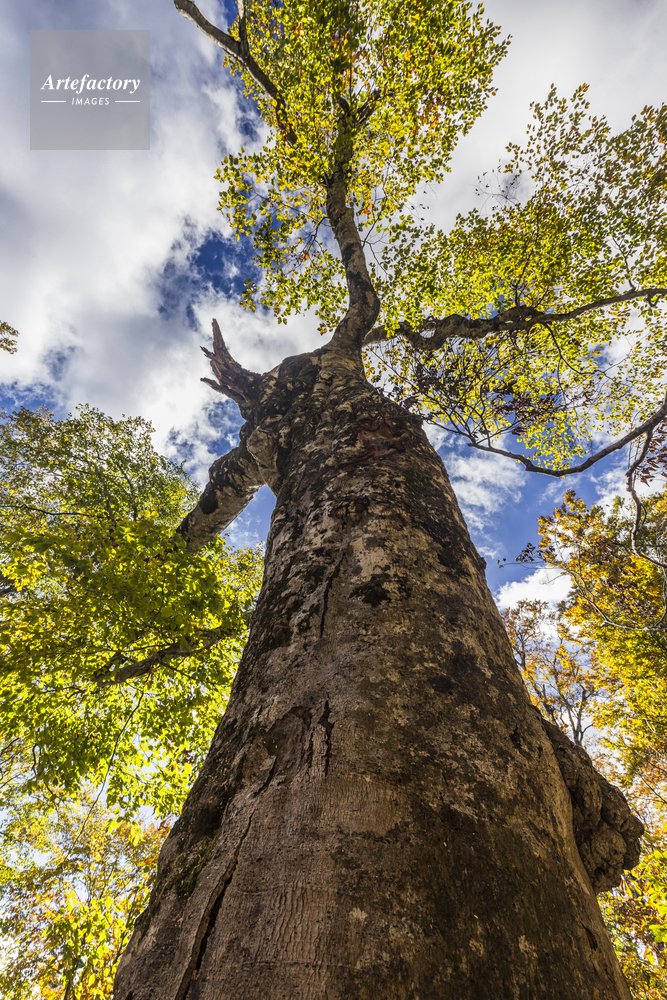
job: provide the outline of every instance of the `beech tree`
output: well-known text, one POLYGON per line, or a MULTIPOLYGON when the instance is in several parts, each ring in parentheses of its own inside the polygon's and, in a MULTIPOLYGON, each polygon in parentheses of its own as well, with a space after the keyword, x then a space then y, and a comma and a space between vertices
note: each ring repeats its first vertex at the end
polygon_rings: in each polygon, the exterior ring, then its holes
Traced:
POLYGON ((507 48, 498 29, 467 3, 376 0, 239 4, 237 21, 226 29, 215 26, 188 0, 175 0, 175 6, 223 50, 268 138, 225 158, 220 169, 221 203, 239 240, 253 245, 255 266, 243 295, 247 307, 273 310, 278 322, 294 311, 311 309, 327 341, 260 376, 235 362, 215 321, 210 385, 236 402, 244 419, 238 446, 213 464, 205 491, 178 531, 192 554, 229 524, 263 483, 276 494, 262 587, 229 703, 198 778, 162 850, 152 896, 118 968, 117 1000, 244 998, 533 998, 630 997, 594 897, 636 863, 641 823, 580 750, 533 708, 442 463, 423 432, 423 418, 439 422, 475 446, 519 456, 525 466, 558 476, 581 469, 652 430, 664 418, 665 140, 667 110, 647 108, 616 136, 603 119, 589 117, 583 89, 568 103, 553 91, 535 114, 525 148, 510 147, 508 163, 492 179, 490 210, 461 217, 448 235, 418 221, 414 201, 424 184, 442 181, 457 138, 472 126, 492 92, 491 74, 507 48), (595 454, 590 444, 604 432, 615 439, 595 454))
POLYGON ((564 620, 595 652, 595 675, 603 697, 591 704, 595 723, 613 734, 613 751, 630 787, 635 784, 641 794, 648 794, 663 802, 667 797, 667 615, 665 605, 665 577, 667 570, 664 534, 667 499, 664 491, 640 499, 640 525, 634 512, 619 497, 609 512, 599 505, 588 507, 571 489, 551 517, 540 519, 540 553, 548 564, 567 572, 572 581, 572 590, 562 610, 564 620))
POLYGON ((133 922, 147 901, 159 849, 169 826, 169 822, 125 821, 104 807, 95 791, 88 786, 74 799, 54 801, 45 788, 27 797, 18 786, 9 795, 6 786, 2 790, 3 823, 0 838, 0 931, 4 937, 0 965, 0 997, 4 1000, 28 1000, 38 995, 41 1000, 106 1000, 111 994, 115 966, 132 929, 133 922))
POLYGON ((593 726, 589 718, 593 700, 599 693, 600 683, 597 675, 595 662, 591 663, 591 644, 580 641, 556 610, 551 609, 547 603, 539 600, 529 601, 521 600, 515 608, 508 608, 500 613, 508 633, 518 667, 522 674, 533 702, 547 719, 568 734, 576 746, 584 746, 586 732, 593 726))

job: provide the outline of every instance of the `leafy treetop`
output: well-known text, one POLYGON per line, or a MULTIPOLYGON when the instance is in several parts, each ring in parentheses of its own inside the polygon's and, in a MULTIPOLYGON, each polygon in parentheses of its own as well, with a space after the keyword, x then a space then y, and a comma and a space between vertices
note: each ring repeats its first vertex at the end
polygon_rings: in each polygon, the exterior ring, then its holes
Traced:
POLYGON ((226 156, 217 175, 223 184, 219 202, 239 240, 250 240, 261 277, 246 286, 244 304, 272 309, 280 322, 290 313, 313 306, 336 342, 360 283, 377 303, 361 318, 369 376, 403 403, 477 447, 520 459, 527 468, 560 476, 583 468, 655 426, 667 415, 662 379, 667 351, 664 298, 667 293, 667 107, 644 109, 625 130, 615 135, 604 118, 591 116, 583 86, 568 103, 552 89, 544 103, 535 103, 526 143, 508 145, 508 158, 487 182, 485 208, 460 216, 449 233, 420 222, 414 202, 425 186, 443 181, 458 136, 468 131, 492 94, 491 73, 508 48, 495 25, 484 21, 482 8, 454 0, 378 4, 375 0, 334 0, 314 6, 299 0, 258 0, 238 5, 238 16, 227 32, 211 24, 190 0, 175 0, 175 5, 225 51, 233 72, 239 73, 267 131, 264 144, 226 156), (609 432, 619 440, 572 466, 609 432), (507 446, 506 435, 516 436, 520 450, 507 446))
MULTIPOLYGON (((482 20, 482 9, 460 2, 426 3, 422 0, 345 2, 329 0, 315 6, 305 2, 245 4, 229 33, 242 42, 272 82, 277 100, 252 78, 243 60, 232 60, 232 71, 240 71, 271 133, 261 150, 226 156, 218 175, 224 186, 220 202, 238 237, 251 236, 263 275, 261 287, 249 282, 244 301, 271 306, 278 317, 313 305, 327 329, 335 325, 346 302, 345 270, 331 239, 327 195, 338 174, 344 176, 347 204, 352 207, 361 236, 370 238, 409 225, 396 219, 420 185, 442 180, 459 134, 469 131, 491 92, 491 71, 503 56, 508 43, 498 41, 499 28, 482 20)), ((193 5, 176 3, 184 12, 193 5)))

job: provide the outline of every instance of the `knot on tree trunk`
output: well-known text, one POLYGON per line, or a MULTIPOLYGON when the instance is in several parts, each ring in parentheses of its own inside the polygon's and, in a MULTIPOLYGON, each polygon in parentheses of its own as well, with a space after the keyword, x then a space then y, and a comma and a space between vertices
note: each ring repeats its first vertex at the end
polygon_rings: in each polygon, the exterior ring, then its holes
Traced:
POLYGON ((587 752, 573 743, 558 727, 542 718, 542 725, 552 744, 561 773, 571 798, 573 813, 574 836, 585 869, 595 892, 600 893, 620 884, 623 870, 631 870, 640 858, 640 838, 644 830, 642 822, 632 812, 623 794, 596 770, 587 752))

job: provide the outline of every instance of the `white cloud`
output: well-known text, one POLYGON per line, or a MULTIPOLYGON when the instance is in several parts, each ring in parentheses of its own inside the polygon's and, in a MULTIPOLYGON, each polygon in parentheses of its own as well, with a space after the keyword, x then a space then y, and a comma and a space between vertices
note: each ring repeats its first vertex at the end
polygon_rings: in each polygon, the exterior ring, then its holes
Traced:
MULTIPOLYGON (((593 474, 589 477, 595 488, 597 495, 595 503, 605 507, 611 507, 616 499, 620 497, 624 500, 628 510, 635 508, 626 487, 626 473, 628 466, 628 458, 625 454, 609 468, 597 475, 593 474)), ((664 488, 666 483, 660 475, 644 483, 636 479, 635 490, 641 498, 664 488)), ((636 452, 631 452, 633 459, 636 452)))
POLYGON ((520 600, 541 600, 554 605, 566 598, 570 588, 570 580, 568 576, 551 567, 542 566, 522 580, 505 584, 501 586, 495 597, 496 602, 500 608, 514 607, 520 600))
POLYGON ((596 113, 605 114, 615 130, 628 127, 631 117, 647 104, 661 105, 664 100, 664 56, 661 43, 667 33, 667 5, 660 0, 562 0, 558 3, 537 3, 533 0, 485 0, 486 16, 502 27, 502 37, 512 36, 509 53, 493 75, 498 92, 469 134, 460 141, 452 163, 452 172, 439 190, 435 212, 441 225, 451 226, 457 213, 482 204, 474 192, 477 176, 496 167, 508 141, 522 142, 530 117, 529 102, 544 100, 553 82, 561 95, 569 97, 582 82, 590 85, 589 98, 596 113))
POLYGON ((597 474, 589 476, 597 494, 595 503, 605 507, 611 506, 617 497, 630 498, 626 492, 625 475, 627 467, 627 461, 616 462, 612 467, 597 474))
MULTIPOLYGON (((205 417, 208 399, 198 379, 206 371, 197 345, 200 340, 180 304, 168 318, 160 312, 163 273, 166 266, 185 267, 187 253, 210 232, 222 232, 222 220, 215 210, 217 186, 212 176, 224 148, 238 146, 242 140, 235 124, 236 95, 225 74, 211 83, 212 48, 173 9, 163 12, 155 0, 143 5, 142 15, 151 29, 153 45, 152 126, 151 151, 29 151, 27 147, 27 107, 6 101, 3 128, 3 156, 0 166, 0 209, 5 237, 0 248, 0 272, 3 276, 2 317, 21 331, 18 354, 3 358, 3 380, 20 386, 53 381, 48 365, 54 354, 67 354, 68 362, 57 376, 57 395, 65 409, 84 399, 112 412, 142 413, 152 418, 165 439, 171 429, 205 417)), ((58 27, 136 27, 136 11, 128 5, 97 4, 98 20, 69 4, 71 19, 58 27)), ((21 79, 28 62, 26 26, 15 11, 14 34, 4 35, 3 68, 9 79, 21 79)), ((52 26, 51 5, 32 4, 32 26, 52 26)))
POLYGON ((431 445, 438 451, 445 446, 446 443, 452 441, 452 435, 440 427, 430 423, 426 422, 423 425, 423 429, 431 445))
POLYGON ((469 525, 476 529, 483 529, 492 523, 493 517, 505 504, 518 501, 521 496, 520 484, 524 476, 522 469, 515 463, 496 455, 474 451, 466 455, 451 453, 443 456, 455 493, 469 525))

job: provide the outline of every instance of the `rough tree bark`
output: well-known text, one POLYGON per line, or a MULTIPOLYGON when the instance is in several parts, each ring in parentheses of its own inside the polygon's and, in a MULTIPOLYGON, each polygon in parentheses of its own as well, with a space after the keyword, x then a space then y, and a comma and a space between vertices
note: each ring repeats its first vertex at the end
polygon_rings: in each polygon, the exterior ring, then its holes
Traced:
POLYGON ((210 484, 180 530, 193 550, 231 521, 263 482, 277 495, 267 546, 264 582, 232 693, 206 762, 161 853, 156 885, 117 972, 116 1000, 503 1000, 628 1000, 630 996, 596 904, 595 891, 617 882, 622 868, 636 863, 641 824, 580 753, 542 721, 531 704, 445 471, 416 417, 385 399, 364 377, 360 348, 376 320, 379 306, 346 194, 345 170, 350 151, 342 134, 338 171, 327 180, 327 213, 348 278, 349 308, 329 343, 321 350, 291 358, 261 378, 234 362, 214 324, 213 384, 237 402, 246 420, 238 448, 213 465, 210 484))
MULTIPOLYGON (((529 700, 443 466, 414 417, 385 400, 364 379, 358 356, 333 342, 322 350, 290 359, 246 388, 253 401, 239 450, 212 468, 213 482, 182 530, 193 547, 231 516, 223 501, 232 492, 242 508, 254 486, 266 481, 278 496, 268 541, 264 584, 232 695, 209 757, 161 854, 157 883, 117 974, 117 1000, 415 1000, 629 998, 593 893, 617 881, 622 865, 634 864, 641 825, 564 737, 543 724, 529 700), (573 826, 573 799, 588 821, 573 826)), ((217 379, 232 378, 218 338, 217 379)))

